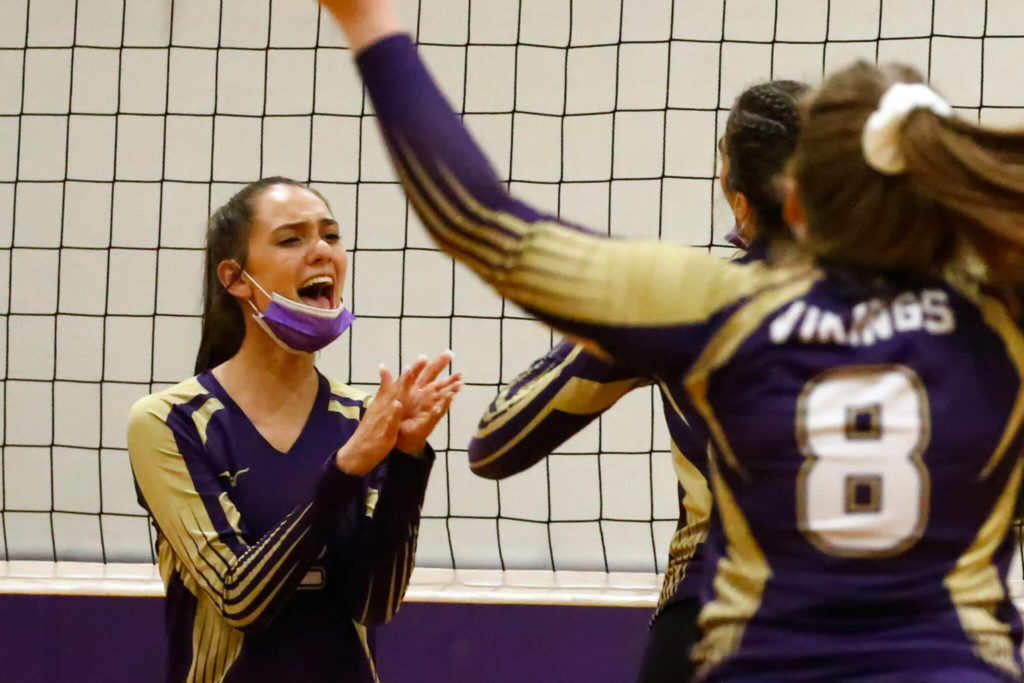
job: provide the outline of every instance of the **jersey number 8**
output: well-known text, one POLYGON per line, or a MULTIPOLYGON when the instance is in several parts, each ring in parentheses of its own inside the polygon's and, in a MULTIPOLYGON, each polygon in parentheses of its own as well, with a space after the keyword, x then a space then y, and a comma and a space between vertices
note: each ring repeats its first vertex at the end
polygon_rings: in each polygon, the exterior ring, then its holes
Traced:
POLYGON ((797 483, 797 511, 799 528, 812 544, 826 554, 844 557, 868 557, 893 556, 906 550, 918 540, 927 522, 929 503, 929 474, 921 459, 930 439, 930 412, 927 394, 916 372, 900 365, 843 366, 824 372, 806 385, 797 403, 797 440, 806 459, 800 470, 797 483))

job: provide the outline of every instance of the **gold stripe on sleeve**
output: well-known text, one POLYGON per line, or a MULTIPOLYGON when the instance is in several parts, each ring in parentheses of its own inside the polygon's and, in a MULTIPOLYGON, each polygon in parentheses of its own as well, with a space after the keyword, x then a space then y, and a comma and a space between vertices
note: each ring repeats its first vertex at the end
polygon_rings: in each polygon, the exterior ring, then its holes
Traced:
POLYGON ((333 400, 328 403, 328 411, 332 412, 336 412, 349 419, 356 420, 360 420, 360 410, 359 406, 345 405, 338 401, 333 400))
POLYGON ((400 571, 399 556, 396 552, 392 559, 392 563, 389 589, 387 603, 385 607, 385 621, 389 621, 392 617, 394 612, 394 607, 396 603, 396 579, 400 571))
POLYGON ((371 395, 367 392, 353 387, 341 381, 331 378, 327 378, 330 390, 334 394, 355 400, 363 401, 371 395))
POLYGON ((736 266, 696 249, 656 242, 614 241, 584 233, 551 221, 527 222, 512 214, 483 207, 446 168, 440 171, 447 193, 437 186, 438 179, 427 174, 400 140, 397 152, 401 162, 415 177, 407 185, 424 190, 434 201, 443 215, 439 217, 421 200, 416 204, 441 238, 483 262, 469 264, 504 295, 521 304, 565 319, 608 325, 637 326, 667 326, 699 322, 721 308, 765 286, 787 277, 786 273, 756 265, 736 266), (502 257, 495 265, 483 253, 499 249, 502 257), (447 221, 474 237, 477 241, 445 226, 447 221), (666 296, 666 292, 686 292, 687 296, 666 296), (452 193, 465 209, 446 198, 452 193), (514 234, 506 235, 499 228, 514 234))
MULTIPOLYGON (((688 526, 707 523, 710 517, 712 505, 712 498, 707 479, 700 470, 681 450, 676 442, 672 439, 671 446, 673 467, 679 482, 685 493, 684 502, 688 526)), ((679 407, 674 395, 666 382, 660 382, 662 396, 668 401, 673 411, 683 423, 689 425, 689 421, 679 407)))
POLYGON ((259 598, 258 608, 253 611, 249 616, 242 618, 232 617, 231 612, 241 612, 241 608, 233 607, 227 614, 227 618, 231 619, 231 624, 240 629, 253 623, 284 588, 289 579, 296 573, 298 567, 293 563, 287 571, 281 569, 286 558, 282 558, 272 569, 270 575, 258 585, 253 594, 242 604, 243 608, 255 602, 259 598), (266 588, 272 585, 273 589, 267 593, 266 588))
POLYGON ((671 539, 669 549, 669 559, 658 603, 659 610, 673 597, 679 584, 686 576, 690 561, 697 548, 706 539, 712 504, 712 499, 707 480, 697 467, 683 454, 676 443, 672 440, 671 445, 673 464, 678 479, 685 492, 683 500, 685 519, 685 526, 677 529, 671 539))
POLYGON ((363 625, 368 620, 372 596, 375 580, 375 576, 371 573, 364 598, 363 609, 360 616, 356 621, 363 625))
MULTIPOLYGON (((428 199, 435 204, 447 220, 476 238, 476 243, 489 249, 499 261, 507 252, 516 248, 518 239, 531 229, 527 223, 512 214, 490 210, 479 203, 447 168, 439 166, 439 179, 430 175, 403 141, 400 146, 405 165, 411 174, 409 179, 416 189, 422 189, 428 199), (465 210, 451 202, 443 192, 441 182, 461 202, 465 210), (508 235, 490 226, 482 226, 480 221, 489 221, 513 235, 508 235)), ((463 240, 471 240, 465 237, 459 237, 463 240)))
MULTIPOLYGON (((494 246, 489 244, 483 245, 455 230, 439 230, 435 233, 438 240, 446 247, 446 251, 458 250, 465 255, 463 259, 469 267, 486 280, 498 266, 498 256, 494 246), (487 257, 480 252, 489 252, 487 257)), ((417 162, 411 162, 406 165, 397 165, 396 168, 409 198, 415 209, 425 224, 441 227, 445 225, 445 218, 439 216, 422 192, 419 183, 411 177, 419 166, 417 162)), ((465 224, 461 214, 456 213, 447 218, 458 225, 465 224)), ((436 188, 428 183, 427 188, 428 194, 436 192, 436 188)), ((451 207, 451 203, 444 205, 451 207)))
POLYGON ((772 572, 763 553, 752 534, 749 525, 720 472, 714 458, 711 458, 711 474, 715 501, 721 516, 728 543, 727 555, 719 560, 713 580, 715 599, 701 610, 698 622, 705 636, 694 648, 692 658, 700 663, 699 675, 721 662, 738 648, 746 626, 760 606, 766 582, 771 578, 772 572))
MULTIPOLYGON (((328 379, 330 390, 332 394, 358 401, 366 407, 372 395, 352 387, 339 381, 328 379)), ((360 420, 360 406, 354 405, 346 405, 339 401, 335 400, 330 400, 328 404, 328 410, 331 412, 336 412, 349 419, 360 420)))
POLYGON ((405 544, 403 550, 403 561, 401 567, 401 577, 399 585, 399 589, 393 611, 397 611, 407 590, 411 572, 415 562, 415 547, 418 535, 418 529, 416 524, 409 524, 409 539, 405 544))
POLYGON ((530 380, 528 384, 519 387, 514 396, 507 397, 510 387, 519 382, 523 374, 518 375, 508 387, 504 387, 500 395, 495 399, 493 409, 489 408, 482 418, 483 426, 479 427, 476 433, 476 438, 482 438, 488 436, 504 426, 518 414, 522 408, 530 403, 529 399, 540 393, 553 381, 560 376, 561 372, 578 357, 582 350, 581 346, 575 346, 559 364, 543 372, 530 380))
POLYGON ((380 683, 371 651, 369 646, 367 628, 353 619, 353 624, 361 643, 372 673, 374 683, 380 683))
POLYGON ((220 617, 216 608, 206 596, 198 596, 195 619, 193 625, 192 645, 193 653, 192 663, 186 680, 190 683, 219 683, 240 655, 245 637, 243 633, 227 625, 220 617))
MULTIPOLYGON (((639 378, 631 378, 608 383, 603 383, 577 377, 572 377, 552 398, 534 418, 500 448, 487 457, 472 463, 473 469, 486 465, 501 457, 534 431, 554 410, 575 415, 590 415, 602 412, 611 406, 627 393, 646 381, 639 378)), ((486 436, 514 417, 517 411, 512 411, 507 415, 482 429, 478 432, 478 436, 486 436)))
POLYGON ((192 479, 173 434, 166 421, 173 407, 187 402, 207 390, 193 378, 162 392, 143 398, 133 406, 129 420, 128 433, 129 452, 133 473, 148 506, 166 539, 182 558, 190 558, 190 565, 214 588, 222 585, 222 573, 234 560, 234 553, 218 537, 201 498, 195 495, 192 479))
POLYGON ((334 379, 328 378, 329 387, 331 392, 336 395, 358 401, 364 404, 371 396, 369 393, 355 388, 334 379))
POLYGON ((710 517, 712 506, 712 496, 706 479, 699 469, 683 454, 676 444, 672 441, 671 446, 673 461, 673 465, 679 481, 685 492, 684 502, 686 513, 687 526, 706 525, 710 517))
MULTIPOLYGON (((296 516, 289 528, 281 534, 281 538, 259 555, 260 559, 259 563, 250 567, 243 565, 235 569, 247 575, 232 590, 232 594, 247 596, 242 600, 233 604, 228 608, 229 613, 238 614, 247 611, 254 604, 261 605, 252 615, 240 623, 247 624, 257 617, 265 605, 270 603, 284 583, 284 577, 280 574, 293 548, 299 545, 311 531, 308 527, 286 547, 285 543, 295 526, 302 523, 305 512, 309 509, 308 505, 304 512, 296 516), (256 581, 270 560, 276 560, 266 573, 257 583, 256 581), (276 586, 268 595, 266 591, 272 585, 276 586)), ((290 574, 295 570, 294 567, 286 573, 290 574)))
POLYGON ((953 570, 944 578, 944 584, 949 592, 964 631, 973 642, 976 655, 988 663, 1012 676, 1014 680, 1020 680, 1022 675, 1016 660, 1014 644, 1010 634, 1010 625, 999 620, 996 614, 996 608, 1007 599, 997 566, 992 561, 994 553, 1005 538, 1014 514, 1024 467, 1024 460, 1019 459, 990 515, 981 528, 972 544, 959 559, 953 570))

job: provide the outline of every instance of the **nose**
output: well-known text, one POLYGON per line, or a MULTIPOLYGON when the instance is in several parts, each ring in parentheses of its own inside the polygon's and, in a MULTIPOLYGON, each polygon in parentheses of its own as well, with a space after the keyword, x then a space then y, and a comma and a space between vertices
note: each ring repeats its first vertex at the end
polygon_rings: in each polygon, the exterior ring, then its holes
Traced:
POLYGON ((332 247, 323 237, 319 237, 314 241, 309 253, 309 260, 314 263, 329 259, 332 253, 332 247))

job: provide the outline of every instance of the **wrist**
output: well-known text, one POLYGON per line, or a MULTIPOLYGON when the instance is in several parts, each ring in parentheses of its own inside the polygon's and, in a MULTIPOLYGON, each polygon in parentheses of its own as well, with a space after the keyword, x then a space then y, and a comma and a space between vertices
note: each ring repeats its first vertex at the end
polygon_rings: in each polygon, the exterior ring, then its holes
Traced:
POLYGON ((395 449, 407 455, 414 457, 421 457, 426 449, 427 445, 425 439, 423 440, 408 441, 406 442, 400 441, 396 443, 395 449))
POLYGON ((368 460, 358 449, 346 444, 337 451, 334 459, 336 467, 342 472, 351 476, 363 476, 369 472, 372 468, 367 465, 368 460))
POLYGON ((391 35, 403 32, 403 27, 392 4, 387 0, 321 0, 322 4, 335 16, 347 37, 353 53, 357 53, 375 43, 391 35))

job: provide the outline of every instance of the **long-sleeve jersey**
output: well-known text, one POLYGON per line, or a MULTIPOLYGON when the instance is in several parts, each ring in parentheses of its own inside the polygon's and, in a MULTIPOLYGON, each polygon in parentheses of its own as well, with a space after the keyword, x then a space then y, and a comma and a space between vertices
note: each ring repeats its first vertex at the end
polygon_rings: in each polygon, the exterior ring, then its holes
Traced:
POLYGON ((375 681, 365 627, 388 620, 400 603, 412 570, 421 506, 434 453, 414 457, 395 450, 365 478, 346 475, 333 464, 336 450, 350 438, 372 397, 321 375, 313 409, 295 444, 285 453, 271 447, 210 372, 139 400, 130 411, 127 444, 141 504, 151 513, 156 529, 158 562, 167 593, 165 616, 169 642, 167 683, 255 681, 375 681))
MULTIPOLYGON (((654 378, 640 374, 626 366, 597 357, 579 345, 563 341, 516 378, 488 407, 468 448, 472 471, 482 476, 499 479, 527 469, 573 436, 632 389, 653 384, 654 378)), ((678 478, 679 520, 670 544, 668 562, 658 607, 659 612, 671 601, 696 597, 699 585, 701 554, 698 548, 706 536, 711 509, 711 497, 706 478, 707 433, 694 411, 680 410, 663 391, 663 407, 671 442, 673 465, 678 478)))
POLYGON ((511 198, 426 73, 408 37, 394 35, 363 50, 358 60, 381 127, 408 196, 435 240, 502 294, 565 333, 591 341, 616 360, 658 378, 668 397, 690 401, 708 426, 713 447, 709 460, 716 517, 706 547, 712 579, 700 620, 705 636, 693 653, 706 680, 1020 680, 1021 619, 1007 596, 1006 579, 1012 547, 1008 532, 1021 479, 1024 411, 1024 338, 1004 305, 966 281, 888 276, 804 262, 785 267, 730 264, 693 249, 658 243, 609 240, 557 221, 511 198))
MULTIPOLYGON (((527 469, 549 454, 633 389, 657 383, 656 378, 642 375, 629 367, 589 352, 580 344, 563 341, 521 373, 487 408, 468 447, 471 469, 480 476, 501 479, 527 469)), ((711 512, 711 498, 707 480, 707 455, 709 435, 703 421, 691 405, 674 400, 659 386, 677 483, 679 514, 676 529, 669 544, 669 553, 662 587, 655 616, 659 614, 672 602, 698 597, 702 567, 701 543, 706 536, 711 512)), ((746 263, 765 260, 768 244, 756 240, 749 250, 733 262, 746 263)))

